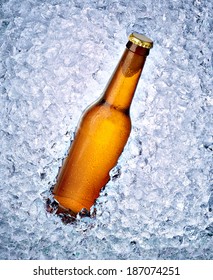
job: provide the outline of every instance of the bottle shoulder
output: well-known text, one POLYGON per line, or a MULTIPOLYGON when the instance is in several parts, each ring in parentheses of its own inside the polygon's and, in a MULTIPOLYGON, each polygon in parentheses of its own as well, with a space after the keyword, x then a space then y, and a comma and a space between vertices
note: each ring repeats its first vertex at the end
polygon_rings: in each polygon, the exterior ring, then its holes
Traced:
POLYGON ((93 115, 97 116, 99 115, 107 118, 112 117, 112 118, 114 117, 124 119, 128 119, 130 120, 129 110, 125 110, 121 108, 114 106, 110 104, 106 101, 104 99, 93 104, 86 109, 83 115, 85 116, 89 115, 90 117, 93 115))
POLYGON ((126 127, 126 129, 131 130, 131 120, 129 115, 122 111, 117 109, 111 105, 106 103, 107 102, 97 102, 88 107, 85 111, 82 117, 81 122, 81 123, 86 122, 91 124, 92 123, 109 122, 114 123, 115 126, 120 127, 126 127))

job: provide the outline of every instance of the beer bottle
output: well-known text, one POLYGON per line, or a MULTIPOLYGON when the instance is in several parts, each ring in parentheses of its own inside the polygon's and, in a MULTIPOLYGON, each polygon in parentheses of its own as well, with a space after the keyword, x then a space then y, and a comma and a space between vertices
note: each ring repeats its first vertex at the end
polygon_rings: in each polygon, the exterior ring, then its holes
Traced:
POLYGON ((128 139, 131 130, 130 107, 138 81, 142 71, 146 58, 149 53, 149 49, 153 47, 153 42, 145 36, 137 33, 132 33, 130 36, 123 54, 103 94, 100 99, 87 108, 84 112, 78 126, 74 141, 72 143, 68 155, 63 164, 59 172, 56 184, 53 189, 53 195, 59 206, 59 212, 67 212, 74 216, 83 209, 89 210, 98 197, 101 190, 110 179, 109 172, 116 164, 121 154, 128 139))

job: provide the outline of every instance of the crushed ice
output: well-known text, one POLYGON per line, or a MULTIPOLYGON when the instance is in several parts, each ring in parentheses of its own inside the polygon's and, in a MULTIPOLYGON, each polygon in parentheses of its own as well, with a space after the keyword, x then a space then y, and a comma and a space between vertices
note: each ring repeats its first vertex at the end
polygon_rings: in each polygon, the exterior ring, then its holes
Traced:
POLYGON ((0 222, 0 259, 213 259, 213 234, 212 135, 213 122, 212 77, 212 48, 212 1, 205 0, 167 1, 76 0, 23 1, 5 0, 0 2, 0 42, 1 46, 0 59, 0 141, 1 145, 0 158, 0 197, 1 201, 0 222), (59 218, 45 212, 43 197, 54 182, 59 168, 68 148, 82 110, 99 96, 104 88, 124 48, 128 34, 132 31, 141 32, 153 39, 155 44, 148 58, 131 110, 133 127, 129 141, 116 168, 111 173, 112 179, 102 193, 96 205, 96 216, 92 219, 88 217, 78 218, 75 224, 64 225, 59 218))

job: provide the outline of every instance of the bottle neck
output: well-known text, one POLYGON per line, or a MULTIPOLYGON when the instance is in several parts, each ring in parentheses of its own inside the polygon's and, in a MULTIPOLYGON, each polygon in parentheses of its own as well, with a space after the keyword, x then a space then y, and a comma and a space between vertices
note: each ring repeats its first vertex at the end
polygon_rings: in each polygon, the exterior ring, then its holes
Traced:
POLYGON ((140 47, 139 47, 132 43, 128 41, 127 46, 124 52, 119 63, 118 64, 105 90, 102 100, 119 110, 128 112, 136 89, 146 58, 150 50, 140 47))

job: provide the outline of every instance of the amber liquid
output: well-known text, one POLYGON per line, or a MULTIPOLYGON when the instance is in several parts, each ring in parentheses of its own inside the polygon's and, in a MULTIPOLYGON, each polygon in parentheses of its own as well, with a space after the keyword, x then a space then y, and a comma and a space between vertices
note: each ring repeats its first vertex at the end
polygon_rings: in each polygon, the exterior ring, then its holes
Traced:
POLYGON ((75 138, 72 144, 68 155, 59 173, 56 184, 53 191, 54 197, 59 203, 61 207, 67 209, 76 214, 84 208, 89 210, 99 195, 101 190, 110 179, 109 174, 110 170, 115 166, 122 152, 130 134, 131 126, 131 122, 129 114, 130 105, 143 67, 146 57, 145 55, 140 55, 127 48, 124 53, 102 97, 95 103, 88 108, 83 115, 78 127, 75 138))

